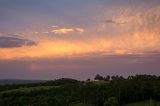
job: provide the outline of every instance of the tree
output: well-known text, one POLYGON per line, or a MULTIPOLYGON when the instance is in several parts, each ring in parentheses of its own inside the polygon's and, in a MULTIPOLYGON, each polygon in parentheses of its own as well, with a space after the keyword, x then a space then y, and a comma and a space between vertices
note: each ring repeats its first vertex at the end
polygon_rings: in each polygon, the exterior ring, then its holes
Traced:
POLYGON ((116 97, 110 97, 110 99, 109 97, 107 101, 105 101, 104 106, 118 106, 118 101, 116 97))
POLYGON ((94 79, 95 80, 104 80, 104 79, 101 75, 97 74, 94 79))
POLYGON ((110 79, 110 76, 108 74, 105 79, 107 81, 111 80, 110 79))

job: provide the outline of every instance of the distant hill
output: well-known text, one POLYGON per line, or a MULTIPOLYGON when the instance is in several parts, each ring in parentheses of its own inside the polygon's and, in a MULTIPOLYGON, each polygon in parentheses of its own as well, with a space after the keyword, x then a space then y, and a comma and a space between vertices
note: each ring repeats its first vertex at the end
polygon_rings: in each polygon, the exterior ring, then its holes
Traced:
POLYGON ((0 79, 0 85, 13 84, 27 84, 34 83, 47 82, 44 80, 31 80, 17 79, 0 79))

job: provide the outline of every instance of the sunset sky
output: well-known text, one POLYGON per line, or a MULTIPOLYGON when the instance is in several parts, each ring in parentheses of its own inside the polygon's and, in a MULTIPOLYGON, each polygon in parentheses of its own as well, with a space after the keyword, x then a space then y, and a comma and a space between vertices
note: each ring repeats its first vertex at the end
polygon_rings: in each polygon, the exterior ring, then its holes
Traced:
POLYGON ((52 79, 66 77, 85 80, 83 79, 92 78, 97 74, 106 75, 121 75, 125 76, 139 74, 151 74, 160 75, 160 0, 0 0, 0 79, 12 78, 21 79, 52 79))

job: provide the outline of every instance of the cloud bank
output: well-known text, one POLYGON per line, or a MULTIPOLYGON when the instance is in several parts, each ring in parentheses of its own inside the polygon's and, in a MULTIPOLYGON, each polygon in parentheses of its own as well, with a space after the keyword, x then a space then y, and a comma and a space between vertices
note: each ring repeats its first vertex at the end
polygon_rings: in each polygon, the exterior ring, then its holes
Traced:
POLYGON ((0 36, 0 48, 13 48, 25 46, 32 46, 37 44, 33 41, 28 40, 26 39, 18 38, 11 36, 0 36))
MULTIPOLYGON (((154 7, 149 9, 145 11, 137 11, 132 14, 131 15, 132 9, 128 9, 127 12, 114 16, 110 19, 105 21, 107 24, 104 29, 105 30, 101 30, 101 34, 97 33, 98 31, 97 29, 101 28, 101 27, 94 25, 96 30, 88 29, 84 31, 84 29, 78 28, 59 28, 59 27, 52 30, 52 33, 57 34, 67 34, 71 35, 81 33, 85 35, 86 36, 81 36, 80 40, 76 35, 77 38, 73 39, 69 39, 70 36, 65 37, 65 39, 60 39, 56 38, 43 40, 44 39, 40 39, 39 43, 35 46, 18 46, 21 45, 28 45, 26 42, 18 41, 23 39, 18 39, 16 43, 19 48, 5 49, 0 49, 1 53, 0 55, 0 59, 19 59, 30 58, 34 59, 39 58, 71 58, 85 56, 100 55, 141 55, 160 54, 160 34, 159 36, 160 30, 159 31, 160 25, 160 7, 158 6, 159 7, 154 7), (111 24, 114 23, 114 25, 111 24)), ((10 41, 9 39, 7 44, 9 44, 10 41)))

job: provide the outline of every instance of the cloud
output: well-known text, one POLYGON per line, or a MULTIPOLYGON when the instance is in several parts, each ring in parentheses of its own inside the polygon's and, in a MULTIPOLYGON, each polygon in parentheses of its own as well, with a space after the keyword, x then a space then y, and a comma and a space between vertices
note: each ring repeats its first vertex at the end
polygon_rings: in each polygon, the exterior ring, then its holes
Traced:
POLYGON ((127 22, 118 21, 109 19, 110 20, 105 20, 106 23, 117 24, 126 24, 127 22))
POLYGON ((83 33, 84 31, 84 29, 80 28, 75 28, 74 31, 76 32, 83 33))
MULTIPOLYGON (((110 19, 105 20, 106 23, 110 23, 119 25, 120 24, 125 24, 129 25, 133 27, 134 27, 138 26, 136 27, 150 28, 151 25, 151 27, 157 25, 159 25, 160 27, 160 11, 159 13, 160 9, 160 6, 156 6, 158 7, 154 7, 149 9, 145 11, 139 11, 137 10, 134 14, 134 11, 132 15, 131 13, 131 9, 126 9, 126 12, 122 13, 119 15, 115 16, 110 19)), ((124 10, 125 12, 125 9, 124 10)))
POLYGON ((41 32, 41 33, 46 34, 50 33, 46 31, 45 32, 41 32))
POLYGON ((63 28, 59 29, 55 29, 50 32, 52 32, 56 34, 66 34, 75 32, 78 33, 83 33, 84 31, 84 29, 80 28, 63 28))
POLYGON ((60 26, 54 25, 50 27, 54 28, 58 28, 60 26))
POLYGON ((74 29, 65 28, 61 28, 63 29, 57 29, 50 31, 56 34, 66 34, 74 31, 72 30, 74 29))
POLYGON ((125 24, 131 25, 135 25, 133 24, 139 25, 143 23, 142 21, 144 20, 144 17, 140 17, 139 14, 135 14, 137 15, 131 16, 121 15, 113 18, 111 19, 105 20, 106 23, 114 24, 121 25, 127 25, 125 24))
POLYGON ((6 59, 29 58, 59 58, 64 57, 62 58, 81 56, 90 56, 94 54, 103 55, 142 55, 146 56, 147 55, 151 55, 160 54, 160 35, 159 37, 160 29, 159 31, 160 25, 160 15, 159 11, 160 9, 159 7, 155 7, 144 11, 138 11, 131 14, 129 14, 133 12, 128 10, 125 14, 119 14, 115 16, 113 16, 110 20, 106 20, 107 23, 111 23, 118 24, 117 26, 115 25, 105 24, 107 27, 107 31, 106 28, 103 34, 103 31, 101 36, 98 32, 96 32, 99 27, 100 26, 94 25, 96 30, 88 29, 91 30, 86 32, 88 33, 83 33, 85 29, 79 28, 57 28, 53 29, 50 33, 61 34, 69 34, 82 33, 86 35, 85 37, 83 36, 77 37, 76 35, 75 39, 70 39, 69 37, 63 38, 64 39, 53 37, 55 38, 50 39, 50 38, 45 41, 41 39, 41 41, 35 46, 29 47, 31 46, 27 46, 20 48, 16 48, 4 50, 0 49, 1 53, 0 55, 0 59, 6 59), (124 24, 122 25, 119 24, 124 24))
POLYGON ((33 41, 25 39, 13 37, 14 36, 0 36, 0 48, 13 48, 25 46, 32 46, 37 44, 33 41))
POLYGON ((34 34, 39 34, 39 32, 34 32, 34 34))
POLYGON ((81 28, 58 28, 58 26, 52 26, 54 29, 50 31, 37 32, 37 31, 32 33, 37 34, 48 34, 52 33, 57 34, 65 34, 76 33, 80 33, 80 34, 84 32, 85 30, 81 28))
POLYGON ((138 33, 133 36, 123 36, 108 38, 94 38, 83 41, 81 40, 72 41, 74 40, 58 40, 56 39, 39 41, 37 45, 35 46, 24 46, 20 48, 0 49, 1 53, 0 54, 0 59, 29 59, 54 58, 52 59, 59 58, 71 58, 88 57, 97 56, 124 55, 138 55, 143 56, 152 55, 156 54, 152 51, 155 51, 158 55, 160 52, 160 38, 154 35, 149 37, 147 36, 149 35, 143 36, 142 37, 140 33, 138 33))

